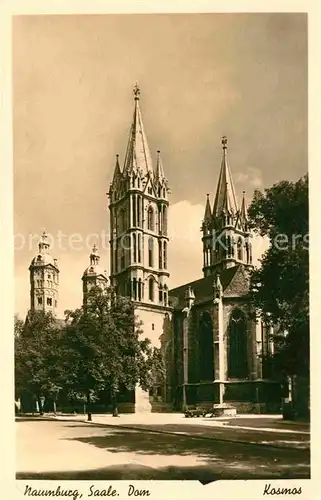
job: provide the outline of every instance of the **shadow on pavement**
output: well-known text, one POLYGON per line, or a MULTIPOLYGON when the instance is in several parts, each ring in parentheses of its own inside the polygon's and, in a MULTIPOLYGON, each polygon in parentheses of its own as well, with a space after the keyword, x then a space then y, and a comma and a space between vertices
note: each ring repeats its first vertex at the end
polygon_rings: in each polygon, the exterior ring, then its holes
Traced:
POLYGON ((310 477, 308 473, 302 473, 294 476, 289 472, 278 476, 264 475, 257 474, 254 470, 245 474, 243 469, 231 475, 230 473, 221 471, 216 473, 208 466, 188 467, 175 467, 171 466, 158 469, 153 469, 149 467, 124 464, 105 468, 81 471, 51 471, 38 473, 34 472, 25 472, 16 474, 16 479, 25 480, 25 479, 42 480, 107 480, 187 480, 200 481, 203 485, 217 480, 238 479, 242 480, 251 479, 261 479, 274 478, 293 479, 294 477, 298 479, 307 479, 310 477))
MULTIPOLYGON (((145 433, 135 430, 112 428, 107 429, 100 427, 101 435, 83 435, 66 439, 70 441, 74 440, 104 449, 110 453, 131 453, 137 456, 150 457, 150 464, 153 466, 157 464, 157 456, 172 456, 175 464, 180 462, 184 465, 183 461, 192 456, 210 468, 213 476, 213 468, 218 471, 218 478, 224 478, 228 479, 240 477, 244 479, 251 478, 309 478, 309 471, 310 454, 308 450, 298 450, 294 448, 285 448, 273 449, 266 447, 252 447, 239 443, 197 439, 188 436, 145 433)), ((164 469, 159 468, 150 473, 156 479, 158 474, 165 474, 180 479, 180 474, 199 474, 202 470, 206 472, 206 466, 197 466, 191 467, 175 467, 164 469)), ((95 425, 90 425, 89 430, 94 430, 95 425)))

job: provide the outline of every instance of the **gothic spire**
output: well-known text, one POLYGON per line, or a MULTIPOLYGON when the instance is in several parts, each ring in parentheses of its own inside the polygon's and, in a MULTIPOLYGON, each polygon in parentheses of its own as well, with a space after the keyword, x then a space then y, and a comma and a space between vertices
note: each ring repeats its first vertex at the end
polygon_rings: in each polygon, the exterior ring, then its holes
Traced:
POLYGON ((209 194, 207 194, 206 206, 205 208, 204 221, 212 220, 211 219, 212 216, 211 209, 209 198, 209 194))
POLYGON ((240 213, 242 221, 247 221, 248 217, 247 209, 247 205, 245 197, 245 191, 243 191, 243 194, 241 208, 240 213))
POLYGON ((140 99, 140 87, 136 84, 133 91, 134 95, 134 111, 127 148, 124 166, 124 171, 129 172, 141 170, 144 175, 153 173, 152 161, 150 151, 148 146, 147 139, 144 129, 139 103, 140 99))
POLYGON ((157 154, 156 171, 156 178, 159 183, 162 183, 162 181, 166 180, 165 177, 162 161, 160 153, 160 150, 157 150, 157 154))
POLYGON ((217 189, 214 204, 213 213, 214 217, 220 217, 222 213, 227 212, 236 215, 237 211, 238 211, 237 204, 233 182, 227 158, 227 140, 226 136, 223 136, 222 141, 223 151, 222 160, 217 189))

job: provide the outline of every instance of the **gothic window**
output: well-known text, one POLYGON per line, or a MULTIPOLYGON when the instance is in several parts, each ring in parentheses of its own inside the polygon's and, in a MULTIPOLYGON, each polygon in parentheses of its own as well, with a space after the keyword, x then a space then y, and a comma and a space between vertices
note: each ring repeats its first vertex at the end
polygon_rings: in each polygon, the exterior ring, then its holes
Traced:
POLYGON ((52 306, 52 298, 51 297, 47 297, 47 305, 52 306))
POLYGON ((164 303, 165 307, 167 304, 167 293, 165 290, 163 294, 164 303))
POLYGON ((141 234, 138 234, 138 262, 141 263, 141 234))
POLYGON ((159 288, 159 302, 162 303, 163 301, 163 292, 162 285, 160 285, 159 288))
POLYGON ((137 196, 137 226, 140 227, 141 225, 141 197, 139 196, 137 196))
POLYGON ((133 226, 136 226, 137 222, 136 207, 137 209, 136 201, 136 197, 134 194, 132 198, 133 215, 133 226))
POLYGON ((137 282, 136 278, 133 278, 133 296, 134 300, 137 300, 137 282))
POLYGON ((160 241, 158 241, 159 258, 159 269, 162 269, 162 242, 160 241))
POLYGON ((235 309, 232 313, 230 318, 228 332, 228 374, 229 378, 238 378, 243 379, 248 377, 247 341, 246 320, 244 313, 240 309, 235 309))
POLYGON ((119 226, 118 228, 121 233, 124 229, 125 225, 125 218, 124 209, 121 209, 119 213, 119 226))
POLYGON ((136 262, 137 256, 137 237, 135 233, 133 235, 133 262, 136 262))
POLYGON ((153 267, 153 255, 154 245, 153 238, 149 238, 148 243, 148 263, 149 267, 153 267))
POLYGON ((154 279, 151 277, 149 280, 148 284, 149 286, 149 299, 150 301, 154 301, 154 279))
POLYGON ((163 214, 162 219, 163 217, 162 229, 162 233, 165 235, 167 235, 167 208, 165 204, 163 207, 163 214))
POLYGON ((199 329, 200 358, 200 379, 204 381, 214 381, 214 364, 213 341, 213 329, 212 318, 208 312, 204 312, 200 319, 199 326, 198 331, 199 329))
POLYGON ((237 254, 238 260, 243 260, 243 243, 241 238, 239 238, 237 242, 237 254))
POLYGON ((151 231, 154 231, 154 212, 152 207, 150 206, 148 209, 147 225, 147 229, 151 231))
POLYGON ((138 283, 138 300, 141 301, 142 297, 142 283, 141 278, 139 278, 138 283))
POLYGON ((38 297, 38 305, 42 305, 42 297, 38 297))
POLYGON ((121 268, 122 270, 125 266, 125 255, 124 248, 122 248, 121 251, 121 268))
POLYGON ((140 181, 139 177, 137 182, 138 188, 140 188, 140 181))
POLYGON ((163 259, 163 263, 164 269, 167 269, 167 243, 165 240, 163 246, 164 244, 163 259))
POLYGON ((163 189, 163 195, 164 199, 166 195, 166 191, 164 187, 163 189))
POLYGON ((227 247, 227 257, 231 257, 231 252, 232 254, 231 247, 231 238, 228 234, 226 241, 227 247))

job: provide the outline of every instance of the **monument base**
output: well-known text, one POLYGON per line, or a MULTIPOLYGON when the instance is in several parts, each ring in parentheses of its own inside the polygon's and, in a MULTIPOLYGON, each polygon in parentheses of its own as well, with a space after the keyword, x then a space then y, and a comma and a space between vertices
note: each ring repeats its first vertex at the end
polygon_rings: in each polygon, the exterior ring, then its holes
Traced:
POLYGON ((142 413, 147 414, 152 412, 152 408, 151 404, 149 400, 149 393, 146 391, 142 391, 144 390, 140 387, 136 387, 135 392, 135 413, 142 413))
POLYGON ((223 404, 214 404, 213 407, 213 412, 214 416, 220 417, 222 416, 231 417, 235 417, 237 413, 237 411, 235 407, 230 405, 226 403, 221 403, 223 404))

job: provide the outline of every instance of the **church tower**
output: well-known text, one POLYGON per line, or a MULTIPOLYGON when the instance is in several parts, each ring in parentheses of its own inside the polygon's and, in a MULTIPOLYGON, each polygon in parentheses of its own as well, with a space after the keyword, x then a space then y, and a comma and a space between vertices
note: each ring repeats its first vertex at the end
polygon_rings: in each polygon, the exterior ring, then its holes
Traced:
POLYGON ((102 288, 106 288, 108 283, 106 272, 99 266, 100 257, 98 253, 98 249, 95 244, 89 257, 90 265, 86 269, 83 274, 82 278, 83 284, 83 303, 85 307, 87 300, 87 295, 91 288, 98 286, 102 288))
POLYGON ((137 314, 143 322, 144 334, 151 339, 154 345, 158 345, 162 330, 165 313, 170 310, 168 306, 168 210, 169 204, 168 197, 169 191, 167 179, 165 178, 160 151, 157 151, 154 167, 143 124, 140 106, 140 88, 136 85, 134 89, 134 110, 123 167, 121 170, 117 154, 113 178, 109 192, 110 229, 111 233, 110 247, 111 283, 119 294, 130 297, 135 303, 137 314))
POLYGON ((157 150, 156 165, 154 169, 143 124, 139 101, 140 97, 140 91, 137 84, 134 89, 134 111, 123 169, 120 169, 119 158, 117 154, 113 180, 110 187, 109 196, 111 239, 110 243, 111 253, 111 281, 118 293, 131 297, 136 303, 156 310, 168 305, 168 280, 169 276, 167 259, 168 243, 167 223, 168 215, 168 184, 164 174, 160 152, 157 150))
POLYGON ((33 258, 29 268, 30 274, 30 300, 30 311, 36 311, 41 310, 45 312, 50 312, 56 317, 57 306, 58 308, 59 270, 57 260, 53 258, 50 252, 50 244, 46 232, 43 232, 40 241, 38 245, 39 251, 37 256, 33 258))
POLYGON ((234 186, 227 156, 227 139, 224 135, 222 139, 222 159, 221 166, 213 208, 212 210, 208 194, 207 198, 205 212, 202 225, 203 259, 203 269, 204 277, 211 275, 221 270, 240 264, 248 266, 252 266, 252 252, 251 235, 248 224, 247 210, 244 191, 241 208, 238 207, 234 186))

